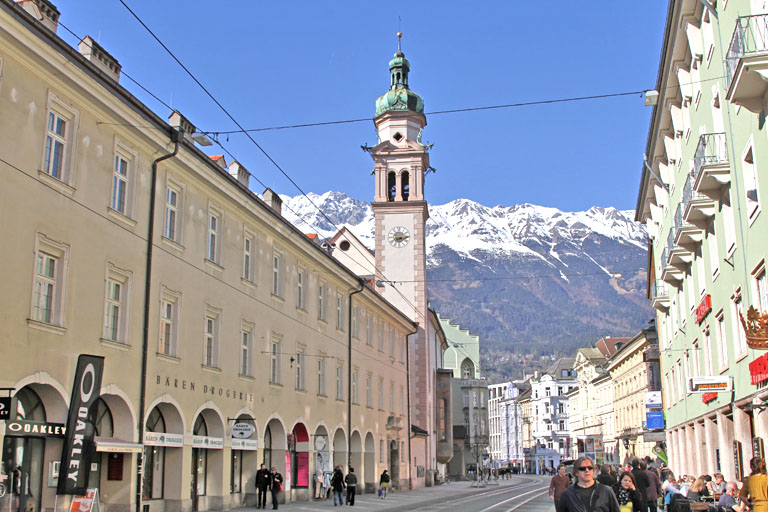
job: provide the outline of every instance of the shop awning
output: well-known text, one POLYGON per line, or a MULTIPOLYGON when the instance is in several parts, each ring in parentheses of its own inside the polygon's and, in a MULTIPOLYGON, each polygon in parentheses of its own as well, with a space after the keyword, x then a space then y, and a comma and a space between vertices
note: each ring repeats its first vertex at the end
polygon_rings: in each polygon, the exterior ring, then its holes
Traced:
POLYGON ((134 443, 114 438, 96 437, 95 439, 96 451, 104 453, 141 453, 143 449, 143 444, 134 443))

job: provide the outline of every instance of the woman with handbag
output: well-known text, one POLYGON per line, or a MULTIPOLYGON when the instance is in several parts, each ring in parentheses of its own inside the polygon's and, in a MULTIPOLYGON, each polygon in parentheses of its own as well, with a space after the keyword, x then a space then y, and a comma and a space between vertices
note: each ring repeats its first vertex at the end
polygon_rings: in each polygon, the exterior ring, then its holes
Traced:
POLYGON ((271 492, 273 509, 278 509, 278 495, 282 490, 283 476, 277 471, 275 467, 271 467, 271 483, 270 488, 271 492))
POLYGON ((382 499, 386 499, 389 485, 390 481, 390 477, 386 468, 380 476, 379 489, 379 497, 382 499))

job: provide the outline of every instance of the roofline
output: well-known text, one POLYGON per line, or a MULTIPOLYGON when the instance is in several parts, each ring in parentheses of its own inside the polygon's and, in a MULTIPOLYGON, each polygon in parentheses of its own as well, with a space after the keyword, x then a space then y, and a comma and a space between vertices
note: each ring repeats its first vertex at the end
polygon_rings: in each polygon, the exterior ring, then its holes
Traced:
MULTIPOLYGON (((107 76, 59 36, 44 26, 11 0, 0 0, 0 6, 26 28, 73 63, 105 89, 117 97, 127 106, 145 118, 170 138, 173 128, 120 84, 107 76)), ((181 145, 207 167, 213 170, 242 193, 256 205, 298 236, 299 244, 306 244, 319 254, 321 258, 325 258, 353 279, 359 282, 361 278, 306 237, 305 233, 300 230, 275 211, 247 187, 239 182, 190 141, 182 139, 181 145)), ((417 327, 416 323, 375 290, 363 282, 363 286, 369 290, 375 297, 396 312, 409 326, 417 327)))

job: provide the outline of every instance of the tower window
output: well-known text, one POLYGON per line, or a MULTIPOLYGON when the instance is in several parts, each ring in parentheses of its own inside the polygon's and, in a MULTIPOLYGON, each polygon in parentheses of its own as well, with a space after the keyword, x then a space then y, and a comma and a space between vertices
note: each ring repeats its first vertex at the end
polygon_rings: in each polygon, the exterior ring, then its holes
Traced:
POLYGON ((395 172, 389 172, 388 175, 387 192, 388 190, 388 201, 391 202, 395 200, 396 192, 396 177, 395 172))
POLYGON ((404 201, 408 201, 409 195, 409 173, 406 171, 404 171, 401 176, 401 188, 402 186, 401 195, 404 201))
POLYGON ((403 138, 402 134, 401 134, 398 132, 396 132, 393 136, 393 139, 394 137, 395 141, 400 142, 403 138))

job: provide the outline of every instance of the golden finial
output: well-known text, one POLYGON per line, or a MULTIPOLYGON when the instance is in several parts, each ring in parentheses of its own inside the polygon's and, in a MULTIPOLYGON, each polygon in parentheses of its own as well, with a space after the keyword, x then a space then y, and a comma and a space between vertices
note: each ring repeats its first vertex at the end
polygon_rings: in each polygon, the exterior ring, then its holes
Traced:
POLYGON ((401 44, 402 32, 398 31, 400 32, 397 32, 398 42, 398 51, 401 51, 401 44))

